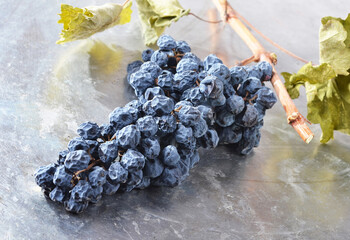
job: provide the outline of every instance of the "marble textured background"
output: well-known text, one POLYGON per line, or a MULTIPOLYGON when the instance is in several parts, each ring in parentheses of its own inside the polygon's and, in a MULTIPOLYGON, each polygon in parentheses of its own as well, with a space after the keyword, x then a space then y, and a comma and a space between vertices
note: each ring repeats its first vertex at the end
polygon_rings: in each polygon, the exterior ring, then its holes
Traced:
MULTIPOLYGON (((55 44, 62 26, 57 24, 61 1, 13 1, 5 0, 0 2, 0 11, 2 18, 0 25, 0 227, 0 239, 199 239, 347 239, 350 232, 350 154, 349 137, 338 133, 335 140, 324 146, 318 142, 321 132, 318 125, 311 126, 316 136, 313 142, 306 146, 286 122, 285 114, 280 103, 267 113, 260 146, 251 155, 244 157, 235 155, 229 147, 221 147, 212 151, 201 151, 201 161, 192 171, 190 176, 181 186, 174 188, 154 188, 106 197, 99 203, 80 215, 73 215, 66 212, 62 206, 46 200, 34 182, 33 173, 36 168, 55 161, 59 151, 65 148, 70 138, 76 136, 75 129, 80 123, 89 120, 99 123, 107 122, 109 112, 132 99, 132 93, 125 83, 126 64, 140 57, 143 47, 136 11, 131 23, 96 35, 89 39, 60 46, 55 44)), ((344 18, 349 10, 346 1, 259 0, 243 1, 229 1, 236 9, 261 31, 280 44, 298 55, 318 63, 318 31, 321 17, 329 15, 344 18)), ((188 15, 165 31, 175 38, 188 41, 196 54, 203 58, 212 51, 224 57, 228 66, 251 55, 248 49, 228 25, 211 26, 188 15), (215 47, 212 42, 214 38, 217 42, 215 47)), ((303 65, 263 42, 267 49, 276 52, 279 58, 277 70, 295 72, 303 65)), ((207 12, 215 6, 209 0, 188 1, 180 0, 181 4, 204 18, 208 18, 207 12)), ((81 7, 100 4, 105 1, 76 1, 70 0, 65 2, 81 7)), ((306 114, 305 93, 300 100, 295 101, 302 113, 306 114)))

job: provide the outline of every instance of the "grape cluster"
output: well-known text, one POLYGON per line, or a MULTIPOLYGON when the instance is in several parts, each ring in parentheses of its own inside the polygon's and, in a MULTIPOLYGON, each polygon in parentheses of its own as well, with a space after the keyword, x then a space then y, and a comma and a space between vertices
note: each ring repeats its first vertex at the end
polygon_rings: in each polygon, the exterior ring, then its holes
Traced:
POLYGON ((35 173, 35 181, 42 189, 46 197, 56 202, 63 203, 67 211, 78 213, 100 200, 103 194, 110 195, 118 192, 128 192, 134 189, 141 189, 151 186, 177 186, 189 175, 189 171, 199 160, 198 148, 215 148, 219 143, 230 144, 241 154, 247 154, 259 144, 260 136, 259 130, 262 126, 265 110, 271 108, 276 101, 274 93, 264 85, 264 81, 270 81, 272 74, 272 67, 266 62, 261 62, 256 65, 228 68, 216 56, 211 54, 202 61, 192 53, 189 45, 184 41, 176 41, 168 35, 163 35, 157 40, 158 50, 146 49, 142 54, 142 61, 135 61, 129 64, 127 70, 127 81, 133 89, 137 98, 124 106, 115 108, 109 115, 109 123, 100 126, 92 122, 85 122, 78 127, 77 132, 79 136, 68 142, 68 149, 60 152, 57 162, 37 169, 35 173))

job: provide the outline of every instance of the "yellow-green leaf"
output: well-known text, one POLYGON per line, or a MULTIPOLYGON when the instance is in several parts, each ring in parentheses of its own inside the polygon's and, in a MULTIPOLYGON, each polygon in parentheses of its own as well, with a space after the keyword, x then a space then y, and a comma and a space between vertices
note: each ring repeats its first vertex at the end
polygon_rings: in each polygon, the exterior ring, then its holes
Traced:
POLYGON ((292 98, 298 98, 300 86, 305 86, 306 91, 308 112, 307 118, 313 123, 320 124, 322 131, 321 143, 325 143, 332 139, 334 130, 336 130, 350 135, 350 77, 349 73, 350 67, 350 13, 345 20, 339 18, 329 17, 322 18, 322 24, 319 37, 320 45, 320 65, 314 66, 310 63, 303 66, 296 74, 282 73, 285 79, 285 85, 292 98))
POLYGON ((58 22, 63 24, 63 28, 61 33, 60 38, 57 42, 59 44, 71 41, 87 38, 94 34, 105 30, 116 25, 124 24, 130 22, 132 10, 131 9, 131 2, 129 2, 123 6, 118 4, 110 3, 105 4, 101 6, 92 6, 84 8, 79 8, 64 4, 61 5, 61 14, 59 14, 61 18, 58 22))
POLYGON ((305 86, 307 98, 308 113, 307 117, 309 121, 315 124, 320 124, 323 133, 320 142, 325 143, 333 138, 333 131, 337 130, 350 135, 350 96, 349 92, 350 88, 350 75, 346 76, 336 75, 332 67, 328 64, 324 63, 319 66, 312 66, 310 63, 303 66, 296 74, 282 73, 286 81, 286 88, 293 99, 299 96, 299 90, 300 86, 305 86))
POLYGON ((316 84, 320 83, 321 84, 326 83, 330 79, 336 77, 336 74, 333 69, 329 64, 325 63, 318 66, 314 66, 310 63, 308 63, 299 70, 297 74, 292 74, 284 72, 283 71, 282 75, 285 79, 285 85, 289 94, 293 98, 299 98, 299 90, 300 86, 302 86, 307 82, 311 84, 316 84))
MULTIPOLYGON (((341 97, 339 93, 339 87, 337 83, 336 79, 331 79, 326 83, 318 85, 316 84, 306 84, 307 99, 308 103, 308 113, 307 117, 311 122, 316 124, 320 124, 322 131, 321 142, 324 143, 328 142, 331 139, 333 139, 333 131, 336 130, 342 132, 346 134, 350 134, 350 104, 341 97), (323 91, 327 88, 326 95, 320 94, 324 96, 321 98, 317 96, 320 95, 319 91, 323 91)), ((346 76, 348 81, 350 80, 350 76, 346 76)))
POLYGON ((320 31, 319 37, 320 45, 320 63, 329 63, 334 69, 337 74, 346 75, 350 74, 347 71, 350 67, 350 13, 345 21, 338 18, 326 17, 322 19, 322 24, 320 31))
POLYGON ((149 46, 155 44, 158 38, 164 31, 166 27, 170 26, 172 22, 176 22, 183 16, 187 15, 190 10, 186 10, 181 6, 177 0, 136 0, 138 6, 139 16, 141 21, 143 36, 145 44, 149 46))

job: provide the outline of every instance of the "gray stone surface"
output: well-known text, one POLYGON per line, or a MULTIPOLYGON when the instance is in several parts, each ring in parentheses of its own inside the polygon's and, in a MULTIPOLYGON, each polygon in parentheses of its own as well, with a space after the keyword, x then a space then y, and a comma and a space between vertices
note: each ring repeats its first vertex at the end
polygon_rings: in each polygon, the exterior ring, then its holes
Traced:
MULTIPOLYGON (((33 173, 36 168, 55 161, 59 151, 65 148, 70 138, 76 136, 75 130, 80 123, 89 120, 99 123, 107 122, 108 112, 132 99, 132 92, 126 86, 124 78, 127 63, 140 57, 140 52, 143 48, 135 12, 132 23, 106 31, 89 39, 60 46, 55 44, 61 28, 57 23, 60 1, 0 1, 0 11, 2 18, 0 25, 0 200, 0 239, 196 239, 348 239, 350 231, 350 198, 350 156, 349 137, 338 133, 335 140, 324 146, 318 142, 321 132, 318 125, 311 126, 317 137, 308 145, 304 144, 286 121, 282 107, 279 103, 267 113, 260 146, 251 155, 244 157, 235 155, 228 146, 211 151, 201 151, 201 161, 191 172, 190 176, 181 186, 174 188, 154 188, 106 197, 101 202, 79 215, 68 214, 61 206, 46 200, 34 182, 33 173)), ((345 18, 349 1, 255 0, 251 1, 230 1, 235 8, 265 34, 291 51, 314 62, 318 61, 318 31, 321 17, 328 15, 345 18)), ((221 25, 212 31, 213 26, 189 16, 182 19, 166 31, 177 39, 184 39, 190 43, 194 52, 202 58, 212 51, 225 56, 229 65, 252 55, 228 25, 221 25), (213 48, 212 38, 218 38, 217 46, 213 48)), ((279 57, 278 70, 294 72, 303 64, 263 43, 268 49, 276 52, 279 57)), ((207 18, 207 10, 213 8, 211 1, 180 1, 183 5, 202 17, 207 18)), ((88 4, 100 4, 104 1, 71 1, 66 2, 82 7, 88 4)), ((295 102, 302 112, 306 113, 304 93, 302 99, 295 102)))

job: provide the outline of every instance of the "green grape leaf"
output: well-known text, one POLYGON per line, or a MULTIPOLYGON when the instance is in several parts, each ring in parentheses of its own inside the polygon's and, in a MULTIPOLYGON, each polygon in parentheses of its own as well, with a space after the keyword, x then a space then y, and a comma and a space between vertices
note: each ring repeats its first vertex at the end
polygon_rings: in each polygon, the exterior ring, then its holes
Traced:
POLYGON ((321 84, 325 83, 330 79, 331 79, 337 76, 333 69, 329 64, 325 63, 318 66, 314 66, 310 63, 308 63, 299 70, 297 74, 291 74, 285 72, 281 73, 285 80, 285 85, 288 92, 292 99, 299 97, 299 91, 300 87, 305 85, 305 81, 311 84, 321 84))
POLYGON ((320 63, 329 63, 333 67, 337 74, 346 75, 350 74, 346 71, 350 68, 350 13, 347 18, 348 19, 343 20, 338 18, 326 17, 322 19, 322 25, 320 31, 319 39, 320 43, 320 63))
POLYGON ((112 3, 108 3, 101 6, 92 6, 84 8, 79 8, 64 4, 61 5, 61 14, 59 14, 61 18, 58 22, 63 24, 63 28, 61 33, 60 38, 56 43, 60 44, 71 41, 87 38, 94 34, 105 30, 116 25, 121 25, 130 22, 132 12, 131 7, 132 3, 129 2, 124 5, 121 5, 112 3))
POLYGON ((323 18, 319 36, 320 45, 320 65, 314 66, 310 63, 303 66, 296 74, 282 73, 285 80, 285 85, 291 97, 295 98, 299 97, 300 86, 304 86, 306 91, 308 112, 307 118, 313 123, 320 124, 322 131, 321 142, 325 143, 334 138, 333 137, 334 130, 336 130, 350 135, 350 77, 349 73, 350 69, 350 13, 345 20, 339 18, 329 17, 323 18))
POLYGON ((164 32, 165 28, 171 25, 171 23, 178 21, 182 17, 188 14, 190 10, 186 10, 181 6, 177 0, 136 0, 138 7, 139 15, 141 22, 143 36, 145 44, 148 46, 154 45, 161 34, 164 32))
POLYGON ((307 98, 308 115, 307 116, 308 120, 315 124, 320 124, 323 133, 320 142, 325 143, 332 139, 333 139, 333 131, 337 130, 350 135, 350 75, 347 76, 337 75, 331 66, 324 63, 319 66, 313 66, 309 63, 302 67, 296 74, 282 73, 286 81, 285 85, 292 98, 297 98, 299 95, 299 90, 300 86, 305 86, 307 98))

